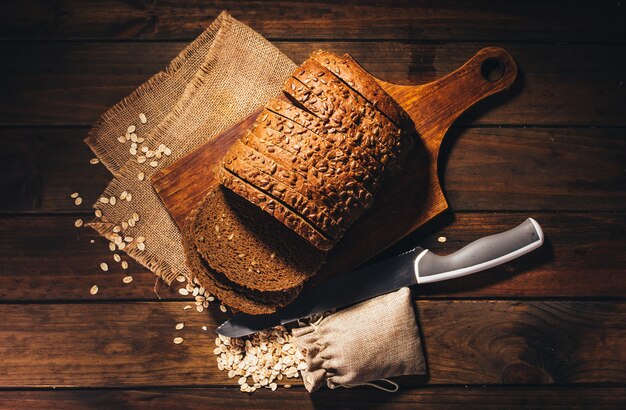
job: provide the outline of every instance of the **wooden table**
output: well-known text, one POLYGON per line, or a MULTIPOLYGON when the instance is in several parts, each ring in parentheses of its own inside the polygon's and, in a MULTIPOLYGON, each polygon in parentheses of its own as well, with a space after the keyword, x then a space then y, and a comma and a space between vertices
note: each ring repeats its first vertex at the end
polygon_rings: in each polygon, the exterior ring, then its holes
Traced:
POLYGON ((0 99, 1 175, 0 232, 0 408, 327 408, 383 408, 622 407, 626 406, 626 87, 626 3, 614 1, 498 2, 417 1, 391 2, 282 2, 198 1, 156 2, 103 0, 90 2, 33 0, 0 5, 0 99), (426 83, 452 70, 485 45, 504 46, 517 59, 521 77, 509 94, 494 97, 460 118, 445 140, 441 173, 452 210, 394 248, 388 255, 419 243, 441 254, 456 250, 470 240, 514 226, 532 215, 546 230, 547 244, 539 251, 475 277, 418 288, 414 293, 429 366, 428 378, 403 378, 401 392, 391 395, 368 389, 323 391, 311 396, 300 386, 245 395, 217 368, 212 354, 214 333, 201 331, 202 324, 211 328, 225 317, 216 308, 205 314, 183 312, 188 300, 162 286, 159 300, 153 291, 154 275, 131 262, 132 285, 122 284, 123 271, 113 262, 105 241, 90 230, 74 228, 74 220, 91 216, 90 206, 111 177, 101 165, 89 165, 91 154, 82 141, 91 123, 105 110, 161 68, 224 9, 252 26, 297 62, 318 47, 351 54, 376 76, 397 83, 426 83), (186 322, 183 345, 173 345, 175 323, 186 322), (84 203, 76 207, 68 195, 80 191, 84 203), (109 273, 98 269, 100 261, 110 262, 109 273), (101 291, 93 297, 88 291, 96 283, 101 291))

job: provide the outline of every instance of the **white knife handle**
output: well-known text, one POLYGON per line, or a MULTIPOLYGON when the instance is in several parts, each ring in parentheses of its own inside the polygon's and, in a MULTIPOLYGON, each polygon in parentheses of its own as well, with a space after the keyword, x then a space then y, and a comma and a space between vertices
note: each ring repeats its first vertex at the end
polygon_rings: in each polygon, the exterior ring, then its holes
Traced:
POLYGON ((467 275, 491 268, 514 259, 540 247, 544 241, 544 234, 538 223, 533 218, 529 218, 524 222, 511 230, 478 239, 452 254, 444 256, 438 256, 427 250, 419 254, 415 261, 415 272, 418 284, 437 282, 467 275))

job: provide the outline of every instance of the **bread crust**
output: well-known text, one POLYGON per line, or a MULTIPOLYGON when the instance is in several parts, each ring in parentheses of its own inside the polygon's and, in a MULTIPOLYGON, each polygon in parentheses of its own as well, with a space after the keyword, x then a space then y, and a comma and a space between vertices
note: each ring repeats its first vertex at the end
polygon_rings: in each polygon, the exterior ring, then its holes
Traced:
POLYGON ((415 127, 414 123, 406 112, 401 107, 363 67, 348 54, 339 56, 331 52, 322 50, 318 50, 310 54, 310 57, 333 73, 351 88, 367 100, 384 114, 397 126, 405 132, 411 134, 415 127))
POLYGON ((280 222, 310 242, 312 245, 321 250, 326 251, 330 250, 336 241, 328 237, 300 217, 280 202, 263 193, 256 188, 246 183, 221 166, 218 169, 218 178, 224 186, 251 202, 267 213, 273 216, 280 222))
POLYGON ((287 204, 311 224, 330 237, 335 239, 341 235, 342 230, 334 219, 327 212, 326 207, 317 203, 317 201, 311 200, 293 188, 273 176, 278 170, 272 165, 268 165, 263 158, 256 156, 250 148, 242 144, 233 146, 222 162, 222 166, 238 176, 247 183, 254 186, 266 194, 287 204))

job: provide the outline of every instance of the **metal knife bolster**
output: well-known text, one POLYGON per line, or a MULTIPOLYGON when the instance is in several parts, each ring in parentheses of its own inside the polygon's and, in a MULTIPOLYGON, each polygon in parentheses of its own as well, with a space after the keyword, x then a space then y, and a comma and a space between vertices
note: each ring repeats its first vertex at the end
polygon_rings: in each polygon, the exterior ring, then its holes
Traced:
POLYGON ((418 284, 430 283, 464 276, 496 266, 514 259, 531 251, 541 246, 544 241, 544 234, 538 223, 533 218, 529 218, 518 226, 507 231, 478 239, 452 254, 445 256, 438 256, 427 250, 423 251, 417 256, 414 267, 416 278, 418 284))

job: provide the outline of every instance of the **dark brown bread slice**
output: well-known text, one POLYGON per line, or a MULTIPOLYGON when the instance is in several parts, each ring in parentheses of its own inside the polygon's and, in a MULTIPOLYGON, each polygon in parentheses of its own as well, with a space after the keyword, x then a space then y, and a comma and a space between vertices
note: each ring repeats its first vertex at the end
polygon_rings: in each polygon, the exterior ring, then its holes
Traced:
POLYGON ((324 253, 315 248, 289 229, 238 194, 223 188, 217 192, 218 199, 208 199, 199 207, 192 233, 197 250, 210 267, 221 274, 229 281, 245 288, 263 292, 279 292, 298 287, 306 280, 315 274, 325 259, 324 253))
MULTIPOLYGON (((325 251, 330 250, 336 241, 328 237, 291 210, 283 203, 263 193, 254 187, 246 183, 239 178, 222 167, 218 168, 218 179, 224 186, 246 199, 270 215, 313 245, 320 250, 325 251)), ((295 274, 302 274, 302 272, 296 270, 295 274)))
POLYGON ((266 105, 267 109, 292 121, 298 124, 319 136, 334 146, 346 151, 349 156, 353 158, 361 165, 371 178, 362 182, 364 187, 371 193, 376 192, 380 186, 380 182, 384 173, 384 167, 372 157, 367 151, 362 149, 350 139, 340 130, 335 128, 329 123, 325 124, 317 117, 295 106, 287 101, 274 98, 266 105))
MULTIPOLYGON (((320 231, 332 238, 335 239, 341 236, 341 230, 337 225, 335 221, 326 211, 326 207, 322 206, 318 206, 316 202, 312 201, 282 182, 271 176, 271 168, 267 168, 268 173, 264 173, 252 164, 251 153, 246 153, 242 151, 231 148, 223 160, 221 165, 246 182, 264 193, 281 201, 288 205, 320 231)), ((266 164, 258 163, 261 168, 265 168, 266 164)))
POLYGON ((326 205, 328 210, 336 220, 339 226, 348 226, 366 210, 358 200, 349 200, 346 198, 341 199, 338 193, 332 190, 331 184, 326 182, 327 178, 319 173, 313 174, 314 170, 310 169, 305 173, 298 167, 294 166, 292 159, 294 158, 293 154, 270 142, 263 139, 248 131, 241 139, 242 143, 278 164, 282 167, 280 176, 291 181, 292 185, 298 188, 300 192, 326 205))
MULTIPOLYGON (((198 282, 223 303, 231 307, 250 314, 266 314, 271 313, 295 299, 301 289, 301 285, 283 291, 275 292, 259 292, 229 281, 225 276, 214 270, 204 261, 199 253, 195 244, 195 236, 194 232, 199 208, 195 208, 186 219, 182 233, 182 242, 187 264, 198 282)), ((235 194, 224 192, 221 187, 215 187, 205 198, 201 203, 200 207, 211 209, 219 208, 221 213, 225 213, 232 217, 232 210, 228 202, 238 201, 235 194), (226 200, 226 196, 233 196, 230 200, 226 200)), ((246 229, 244 225, 241 236, 245 236, 246 229)), ((245 200, 238 199, 242 202, 245 200)))
POLYGON ((333 53, 319 49, 311 54, 311 58, 329 70, 383 113, 396 125, 407 133, 412 134, 415 127, 414 123, 406 112, 380 85, 369 73, 352 58, 349 54, 345 54, 341 57, 333 53))
POLYGON ((361 182, 364 178, 371 178, 359 163, 351 158, 342 150, 336 148, 317 135, 309 131, 305 128, 270 111, 264 110, 259 117, 258 121, 254 123, 251 132, 293 154, 293 167, 297 168, 302 172, 311 172, 320 174, 326 177, 325 184, 339 194, 342 199, 342 192, 351 192, 351 196, 358 200, 368 209, 371 205, 373 197, 371 193, 364 188, 361 182))

